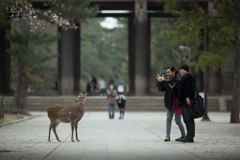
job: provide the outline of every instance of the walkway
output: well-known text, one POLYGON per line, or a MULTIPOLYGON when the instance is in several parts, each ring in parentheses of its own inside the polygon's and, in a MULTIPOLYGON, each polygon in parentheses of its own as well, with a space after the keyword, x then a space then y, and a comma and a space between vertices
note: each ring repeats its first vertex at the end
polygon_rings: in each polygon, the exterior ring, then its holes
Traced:
POLYGON ((137 160, 135 159, 144 160, 170 160, 174 159, 181 160, 220 159, 240 159, 240 124, 229 124, 229 113, 209 113, 212 122, 202 122, 198 118, 196 122, 196 134, 195 143, 185 143, 173 141, 176 138, 181 134, 173 121, 172 130, 171 141, 167 143, 162 140, 165 138, 165 112, 127 112, 124 120, 118 120, 118 111, 115 120, 109 120, 107 116, 107 112, 88 112, 84 115, 84 119, 80 122, 78 131, 81 142, 71 142, 70 131, 70 125, 61 123, 58 127, 57 131, 62 143, 57 142, 53 133, 51 133, 51 143, 47 142, 49 121, 45 112, 35 112, 31 114, 37 117, 10 125, 0 126, 0 159, 5 160, 12 159, 30 160, 44 159, 49 160, 109 160, 137 160))

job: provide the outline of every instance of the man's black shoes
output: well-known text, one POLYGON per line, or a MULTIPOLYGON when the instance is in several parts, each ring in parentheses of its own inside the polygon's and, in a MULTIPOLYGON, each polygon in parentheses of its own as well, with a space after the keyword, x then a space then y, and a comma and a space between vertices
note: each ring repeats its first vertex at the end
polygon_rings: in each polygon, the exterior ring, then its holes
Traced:
POLYGON ((182 142, 189 143, 193 143, 195 141, 193 139, 185 138, 180 141, 182 142))

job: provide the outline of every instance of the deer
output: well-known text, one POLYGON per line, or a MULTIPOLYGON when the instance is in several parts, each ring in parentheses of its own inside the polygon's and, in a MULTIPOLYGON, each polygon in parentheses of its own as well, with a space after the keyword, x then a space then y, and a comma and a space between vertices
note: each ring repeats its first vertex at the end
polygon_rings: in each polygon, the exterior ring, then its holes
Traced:
POLYGON ((81 91, 80 93, 76 99, 74 101, 79 103, 79 106, 70 106, 58 105, 54 105, 48 108, 47 110, 48 116, 50 120, 49 131, 48 141, 51 142, 50 139, 51 129, 52 129, 54 133, 57 140, 57 141, 61 142, 61 141, 58 137, 56 130, 56 129, 60 122, 65 123, 70 123, 71 127, 72 134, 71 135, 71 141, 74 142, 73 135, 74 130, 75 128, 76 139, 77 141, 81 141, 78 139, 77 126, 78 128, 78 123, 82 118, 84 114, 85 110, 85 106, 86 98, 89 94, 89 92, 88 92, 84 94, 81 91))

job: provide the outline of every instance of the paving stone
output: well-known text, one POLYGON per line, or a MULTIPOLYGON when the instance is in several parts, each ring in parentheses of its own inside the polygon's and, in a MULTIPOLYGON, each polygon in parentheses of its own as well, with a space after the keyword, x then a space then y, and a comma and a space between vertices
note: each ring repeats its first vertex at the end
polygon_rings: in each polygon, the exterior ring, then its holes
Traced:
MULTIPOLYGON (((5 126, 0 127, 0 151, 7 150, 12 152, 0 152, 0 160, 12 160, 16 159, 29 160, 36 160, 40 159, 53 160, 76 160, 116 160, 120 159, 133 160, 169 160, 176 159, 180 160, 217 159, 223 160, 225 159, 240 160, 240 124, 229 124, 229 112, 210 112, 209 115, 211 122, 202 122, 200 118, 195 120, 196 128, 196 135, 194 143, 187 143, 177 142, 173 139, 180 137, 180 132, 175 122, 172 122, 171 138, 171 142, 164 142, 166 122, 166 112, 126 112, 124 121, 116 118, 109 121, 107 112, 86 112, 78 127, 78 136, 81 142, 71 142, 71 133, 70 124, 61 123, 56 130, 62 142, 57 141, 52 131, 51 136, 51 142, 48 142, 48 131, 49 121, 46 112, 32 112, 32 114, 39 117, 5 126)), ((75 132, 74 137, 75 140, 75 132)))

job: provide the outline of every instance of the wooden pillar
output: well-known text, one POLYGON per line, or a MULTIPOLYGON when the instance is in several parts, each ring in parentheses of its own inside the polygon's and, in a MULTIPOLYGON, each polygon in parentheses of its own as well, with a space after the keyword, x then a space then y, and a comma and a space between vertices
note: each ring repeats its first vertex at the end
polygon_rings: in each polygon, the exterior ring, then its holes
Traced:
POLYGON ((128 53, 129 51, 128 56, 128 71, 129 77, 128 75, 129 81, 129 95, 131 95, 135 94, 135 43, 134 39, 135 41, 135 35, 134 37, 135 32, 134 25, 134 18, 132 14, 128 19, 128 53))
POLYGON ((74 34, 73 30, 69 30, 65 31, 61 29, 61 40, 60 52, 61 52, 59 57, 60 79, 59 87, 61 96, 62 95, 73 95, 74 93, 74 62, 73 64, 74 56, 74 34))
MULTIPOLYGON (((58 57, 59 55, 58 60, 58 83, 57 86, 58 92, 61 96, 61 62, 62 52, 61 48, 62 44, 61 46, 62 42, 60 38, 58 41, 58 57)), ((58 27, 58 33, 61 34, 61 29, 62 31, 61 27, 58 27)))
POLYGON ((10 76, 11 68, 10 66, 11 62, 11 58, 9 54, 8 54, 6 50, 9 48, 10 48, 10 42, 7 40, 5 38, 6 32, 5 34, 6 29, 10 29, 10 26, 5 26, 1 24, 0 25, 0 59, 0 95, 8 93, 10 90, 10 76))
POLYGON ((146 72, 147 84, 146 93, 150 93, 150 81, 151 77, 150 79, 151 75, 151 56, 150 58, 151 53, 151 49, 150 45, 151 41, 151 20, 150 16, 148 16, 147 27, 147 34, 148 38, 146 40, 147 45, 147 49, 146 62, 147 60, 146 69, 147 71, 146 72))
POLYGON ((60 28, 58 29, 61 34, 61 38, 58 43, 58 51, 59 55, 58 64, 58 90, 60 95, 74 95, 79 93, 80 87, 79 83, 80 79, 80 30, 76 30, 70 29, 66 31, 65 31, 60 28))
POLYGON ((150 67, 149 63, 150 64, 149 39, 149 27, 147 13, 147 0, 135 0, 135 15, 134 19, 135 31, 135 94, 138 95, 145 95, 149 93, 150 91, 150 86, 149 82, 150 76, 149 78, 150 67))
POLYGON ((81 42, 81 37, 80 39, 81 32, 80 23, 76 22, 75 21, 76 26, 80 26, 78 27, 80 28, 74 31, 74 37, 75 35, 74 40, 74 91, 75 95, 79 94, 80 90, 80 82, 81 64, 80 66, 81 60, 81 49, 80 51, 81 44, 80 46, 81 42))

